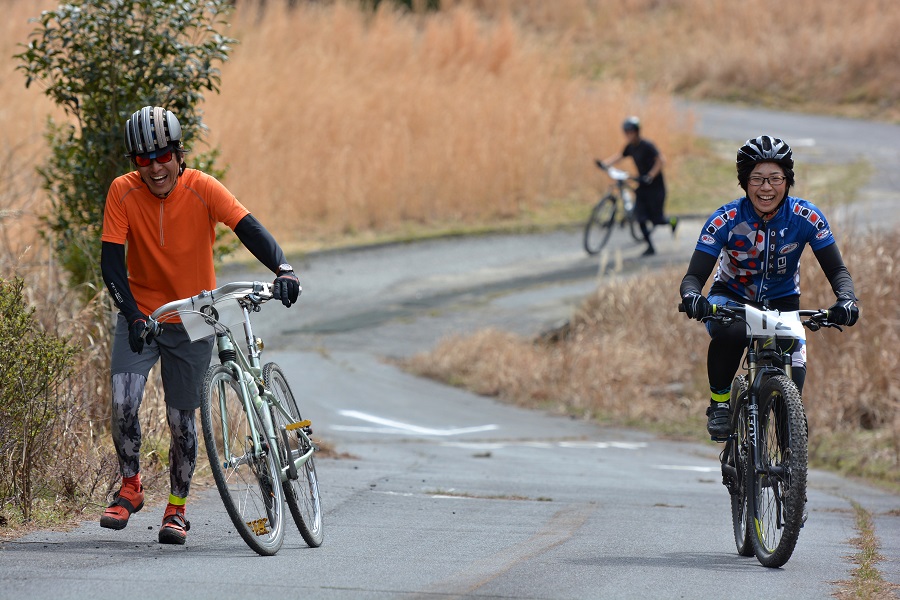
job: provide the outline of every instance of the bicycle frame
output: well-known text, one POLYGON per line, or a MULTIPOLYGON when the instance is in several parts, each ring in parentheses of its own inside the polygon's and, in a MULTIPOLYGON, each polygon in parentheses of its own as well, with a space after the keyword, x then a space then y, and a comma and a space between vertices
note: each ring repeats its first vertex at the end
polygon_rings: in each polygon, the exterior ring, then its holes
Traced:
MULTIPOLYGON (((755 469, 761 464, 759 436, 759 394, 764 382, 769 378, 780 375, 792 378, 792 365, 789 355, 781 351, 777 343, 779 331, 788 333, 790 337, 805 340, 805 333, 802 328, 806 324, 800 320, 801 316, 821 316, 823 311, 796 311, 797 319, 787 324, 788 319, 770 322, 771 311, 760 310, 748 305, 742 307, 738 310, 733 307, 724 307, 713 305, 713 314, 725 312, 725 317, 718 317, 718 320, 739 320, 746 324, 748 337, 747 354, 745 360, 748 377, 747 400, 747 427, 749 450, 753 453, 752 460, 755 469)), ((731 450, 731 445, 736 441, 733 433, 727 441, 722 453, 722 473, 737 478, 736 468, 725 463, 724 458, 731 450)), ((737 407, 732 407, 732 419, 737 418, 737 407)), ((783 471, 776 468, 776 475, 784 475, 783 471)))
MULTIPOLYGON (((150 319, 156 326, 175 317, 198 316, 215 331, 219 359, 223 366, 232 370, 235 379, 239 384, 239 391, 245 413, 249 416, 250 432, 253 448, 253 456, 232 457, 228 448, 224 448, 228 463, 235 466, 245 464, 267 452, 268 444, 262 443, 263 439, 270 441, 275 448, 281 444, 277 437, 269 410, 263 410, 267 406, 279 411, 289 422, 294 419, 281 404, 274 394, 264 386, 262 379, 261 354, 261 342, 253 333, 250 313, 259 311, 261 304, 271 298, 270 284, 257 282, 247 283, 230 283, 212 292, 204 291, 191 298, 171 302, 154 311, 150 319), (231 329, 220 320, 217 312, 212 305, 229 300, 237 301, 241 310, 246 352, 238 351, 239 346, 231 329), (264 429, 260 433, 259 424, 264 429)), ((310 425, 309 419, 288 425, 287 430, 298 432, 309 444, 309 450, 286 465, 281 464, 279 453, 275 453, 281 472, 282 482, 297 478, 297 472, 314 454, 316 446, 308 436, 304 428, 310 425)), ((227 433, 228 425, 223 419, 222 427, 227 433)), ((227 414, 226 407, 220 406, 221 414, 227 414)), ((224 402, 224 394, 220 394, 220 402, 224 402)))

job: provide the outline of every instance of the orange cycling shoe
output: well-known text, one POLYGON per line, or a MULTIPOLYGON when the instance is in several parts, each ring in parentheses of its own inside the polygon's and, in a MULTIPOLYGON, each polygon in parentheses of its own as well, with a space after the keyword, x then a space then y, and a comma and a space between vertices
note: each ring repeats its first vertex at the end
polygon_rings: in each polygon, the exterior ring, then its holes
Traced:
POLYGON ((138 476, 133 483, 124 479, 122 485, 115 495, 113 503, 108 506, 100 520, 101 527, 117 530, 125 529, 131 514, 141 510, 144 505, 144 498, 143 487, 138 476))
POLYGON ((166 507, 161 527, 159 531, 158 539, 160 544, 176 544, 183 545, 186 540, 186 533, 190 528, 190 522, 185 519, 185 505, 174 505, 170 503, 166 507))

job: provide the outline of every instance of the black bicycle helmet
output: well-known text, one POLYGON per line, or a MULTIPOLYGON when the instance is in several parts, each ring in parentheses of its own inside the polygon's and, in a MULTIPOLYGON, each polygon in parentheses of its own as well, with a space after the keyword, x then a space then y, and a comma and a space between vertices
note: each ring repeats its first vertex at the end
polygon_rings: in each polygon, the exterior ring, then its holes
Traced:
POLYGON ((794 183, 793 161, 791 148, 784 140, 767 135, 763 135, 747 140, 737 153, 736 162, 737 174, 740 186, 746 193, 749 176, 755 166, 760 163, 767 162, 775 163, 781 166, 787 179, 786 195, 790 188, 794 183))
POLYGON ((762 162, 775 162, 786 168, 793 168, 792 150, 788 144, 781 139, 765 135, 752 139, 747 140, 737 153, 736 165, 739 170, 746 165, 755 165, 762 162))
POLYGON ((181 142, 182 131, 178 119, 172 112, 160 107, 146 106, 135 112, 126 122, 125 131, 125 139, 128 155, 152 153, 163 150, 171 146, 178 150, 182 149, 181 142))
POLYGON ((624 121, 622 125, 623 131, 628 132, 632 131, 639 132, 640 130, 640 119, 636 116, 628 116, 624 121))

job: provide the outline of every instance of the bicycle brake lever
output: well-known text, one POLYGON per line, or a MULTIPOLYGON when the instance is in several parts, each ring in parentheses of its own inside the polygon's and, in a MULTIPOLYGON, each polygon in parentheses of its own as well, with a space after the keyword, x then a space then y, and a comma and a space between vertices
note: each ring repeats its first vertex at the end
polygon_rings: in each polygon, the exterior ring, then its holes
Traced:
POLYGON ((157 320, 149 319, 145 322, 145 326, 140 336, 142 340, 146 341, 146 336, 152 334, 153 337, 157 337, 161 331, 161 328, 157 320))

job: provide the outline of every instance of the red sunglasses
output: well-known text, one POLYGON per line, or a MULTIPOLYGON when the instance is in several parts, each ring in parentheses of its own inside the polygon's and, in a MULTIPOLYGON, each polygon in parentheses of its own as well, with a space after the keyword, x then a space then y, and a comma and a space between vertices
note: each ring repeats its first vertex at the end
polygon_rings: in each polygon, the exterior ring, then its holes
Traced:
POLYGON ((149 167, 154 159, 158 164, 164 164, 170 162, 173 157, 173 150, 168 150, 163 153, 158 155, 153 158, 148 157, 148 155, 133 155, 133 162, 139 167, 149 167))

